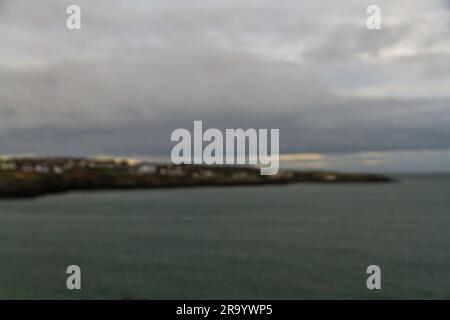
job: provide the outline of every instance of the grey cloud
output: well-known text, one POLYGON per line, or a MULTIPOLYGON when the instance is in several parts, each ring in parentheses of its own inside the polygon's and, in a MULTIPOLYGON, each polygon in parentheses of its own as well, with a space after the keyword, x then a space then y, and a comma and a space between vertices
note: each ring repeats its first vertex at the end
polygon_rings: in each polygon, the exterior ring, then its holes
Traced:
POLYGON ((405 39, 412 30, 411 26, 404 25, 395 27, 385 28, 378 32, 374 32, 363 28, 352 25, 343 25, 335 30, 325 39, 320 39, 319 43, 310 47, 304 55, 309 59, 319 62, 333 62, 346 61, 351 59, 355 60, 360 55, 365 54, 370 56, 377 57, 382 49, 393 46, 405 39))
MULTIPOLYGON (((26 1, 0 1, 0 153, 31 152, 46 154, 94 154, 98 153, 167 155, 170 149, 170 131, 180 127, 191 127, 194 120, 204 120, 205 126, 221 128, 280 128, 282 152, 341 152, 435 148, 449 148, 450 125, 448 97, 438 98, 431 93, 426 99, 375 97, 360 97, 352 92, 365 84, 402 84, 413 78, 416 84, 431 86, 437 81, 444 84, 449 81, 447 74, 448 65, 446 51, 422 54, 423 46, 432 47, 449 37, 449 31, 404 24, 374 33, 357 24, 365 19, 365 8, 359 1, 347 0, 331 6, 328 1, 239 1, 218 1, 206 3, 202 1, 78 1, 83 9, 83 30, 70 33, 64 27, 65 7, 70 1, 44 1, 31 5, 26 1), (417 40, 418 55, 385 62, 377 60, 382 49, 400 44, 406 39, 413 41, 419 34, 421 41, 417 40), (348 82, 349 95, 336 94, 343 82, 348 82), (376 59, 375 64, 354 57, 365 53, 376 59), (372 69, 379 70, 377 76, 367 71, 372 69), (327 81, 338 68, 333 81, 327 81)), ((443 4, 417 0, 404 2, 405 10, 439 13, 443 4)), ((382 0, 383 7, 392 16, 403 16, 403 8, 382 0)))
MULTIPOLYGON (((178 52, 155 49, 153 50, 119 50, 104 59, 80 62, 76 61, 67 61, 42 69, 4 72, 0 79, 5 85, 0 90, 4 103, 13 106, 23 117, 16 120, 28 123, 39 121, 50 123, 66 123, 70 125, 74 119, 66 114, 85 116, 90 120, 101 121, 121 121, 125 118, 143 115, 158 115, 173 109, 214 110, 225 108, 229 110, 249 109, 258 112, 268 112, 272 109, 282 112, 308 107, 316 99, 326 99, 327 93, 311 69, 280 64, 272 64, 261 61, 251 56, 206 49, 201 50, 178 52)), ((9 122, 3 125, 10 126, 16 124, 9 122)))
POLYGON ((259 113, 235 110, 232 114, 225 109, 212 112, 181 110, 172 110, 158 117, 141 117, 131 121, 106 125, 93 125, 89 124, 72 128, 57 126, 39 126, 18 130, 9 130, 2 135, 9 138, 1 141, 0 148, 8 153, 19 152, 32 152, 42 154, 73 154, 77 155, 105 153, 110 154, 148 154, 162 156, 169 156, 171 147, 170 134, 176 128, 192 129, 194 120, 202 120, 205 128, 280 128, 281 152, 312 152, 339 153, 372 150, 445 149, 450 147, 450 116, 445 108, 450 102, 446 100, 425 101, 371 100, 360 100, 356 102, 340 101, 332 105, 319 106, 321 111, 314 109, 280 115, 273 111, 269 113, 259 113))

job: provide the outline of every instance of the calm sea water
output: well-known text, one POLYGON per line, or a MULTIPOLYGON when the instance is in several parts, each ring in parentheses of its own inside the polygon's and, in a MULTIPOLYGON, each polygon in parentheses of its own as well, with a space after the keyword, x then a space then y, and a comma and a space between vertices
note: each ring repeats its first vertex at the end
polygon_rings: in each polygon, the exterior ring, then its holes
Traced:
POLYGON ((450 176, 409 176, 398 184, 372 185, 299 185, 282 187, 213 188, 116 192, 74 193, 24 201, 0 201, 0 298, 76 298, 225 299, 369 298, 450 298, 450 176), (73 263, 82 267, 82 291, 67 291, 65 268, 73 263), (374 292, 366 289, 366 267, 377 263, 382 269, 382 290, 374 292))

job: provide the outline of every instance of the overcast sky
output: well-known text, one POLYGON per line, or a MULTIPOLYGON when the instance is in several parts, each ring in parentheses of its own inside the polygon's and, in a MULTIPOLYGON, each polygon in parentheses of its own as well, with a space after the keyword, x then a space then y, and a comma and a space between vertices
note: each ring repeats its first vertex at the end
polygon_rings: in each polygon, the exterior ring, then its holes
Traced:
POLYGON ((46 155, 148 155, 165 158, 171 151, 170 133, 177 128, 192 128, 194 120, 203 120, 205 127, 228 128, 280 128, 280 152, 299 154, 295 157, 285 157, 291 166, 302 168, 327 168, 382 171, 441 171, 450 169, 450 0, 356 0, 334 1, 308 0, 161 0, 157 1, 133 0, 0 0, 0 154, 31 153, 46 155), (66 30, 66 9, 69 4, 78 4, 82 10, 82 31, 66 30), (371 4, 380 5, 382 12, 382 30, 369 31, 366 27, 366 7, 371 4))

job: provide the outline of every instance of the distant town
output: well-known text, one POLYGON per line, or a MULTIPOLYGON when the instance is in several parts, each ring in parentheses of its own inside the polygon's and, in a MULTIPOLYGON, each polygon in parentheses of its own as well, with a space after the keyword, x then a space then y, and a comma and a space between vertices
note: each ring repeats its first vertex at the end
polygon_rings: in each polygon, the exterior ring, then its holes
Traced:
POLYGON ((378 175, 333 173, 329 172, 308 172, 280 171, 277 175, 269 176, 261 176, 258 167, 238 166, 221 166, 157 164, 136 159, 107 157, 85 158, 63 157, 0 157, 0 198, 33 197, 54 193, 82 190, 101 190, 159 188, 179 187, 215 186, 285 184, 313 182, 328 183, 357 182, 392 182, 390 178, 378 175))

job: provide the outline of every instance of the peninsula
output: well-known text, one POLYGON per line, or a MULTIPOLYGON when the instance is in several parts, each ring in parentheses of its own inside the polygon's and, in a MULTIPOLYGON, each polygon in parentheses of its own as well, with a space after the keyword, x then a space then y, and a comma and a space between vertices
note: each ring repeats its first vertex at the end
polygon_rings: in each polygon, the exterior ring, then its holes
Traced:
POLYGON ((257 167, 185 165, 158 164, 124 158, 79 158, 57 157, 47 158, 29 157, 13 158, 0 158, 0 198, 29 198, 64 192, 86 190, 109 190, 212 186, 268 185, 302 183, 374 183, 393 182, 391 178, 382 175, 364 174, 352 174, 332 172, 308 172, 280 171, 277 175, 269 176, 262 176, 257 167))

